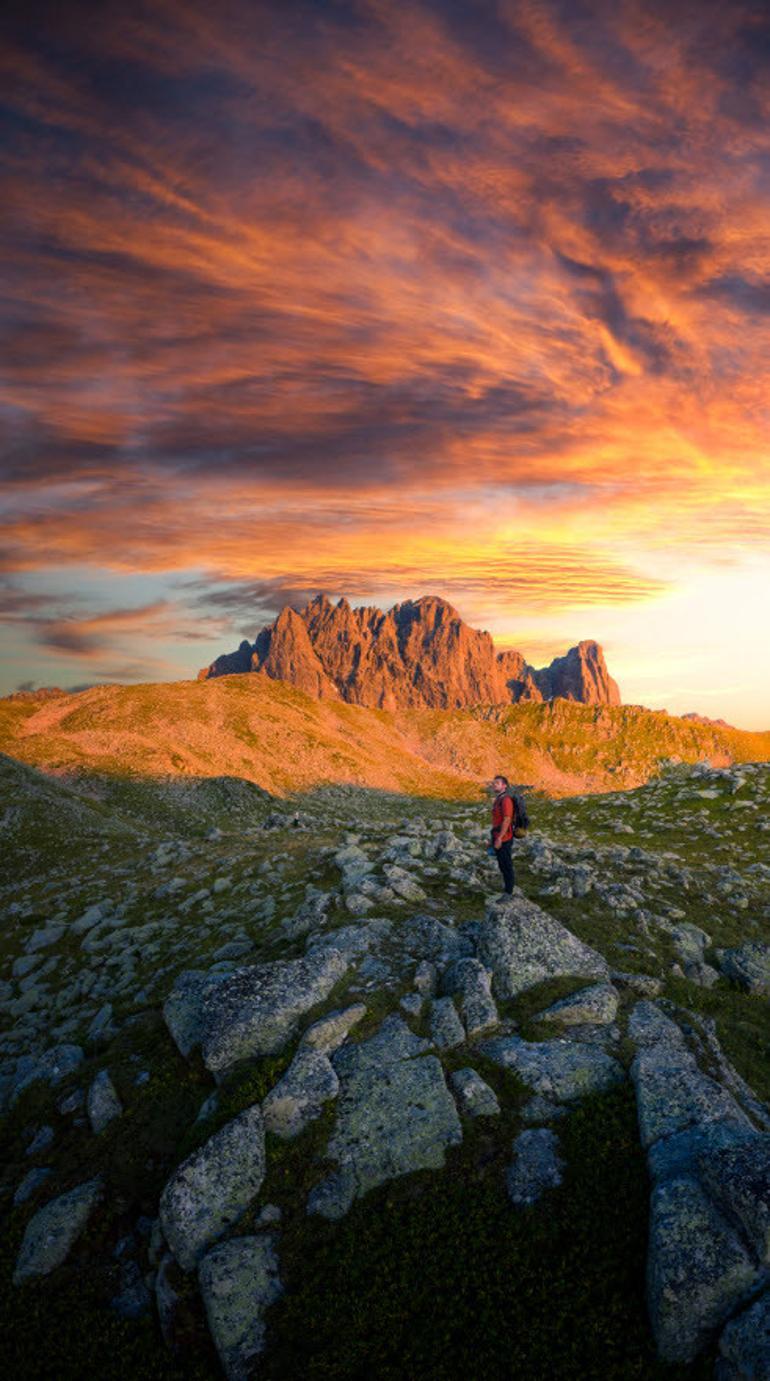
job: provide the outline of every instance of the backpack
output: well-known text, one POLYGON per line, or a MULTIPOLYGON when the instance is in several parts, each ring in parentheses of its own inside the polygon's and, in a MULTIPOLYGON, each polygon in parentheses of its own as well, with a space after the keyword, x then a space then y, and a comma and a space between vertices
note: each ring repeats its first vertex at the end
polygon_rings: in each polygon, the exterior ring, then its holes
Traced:
POLYGON ((524 799, 517 790, 509 785, 504 794, 512 800, 514 809, 513 834, 515 838, 521 838, 525 836, 529 828, 530 822, 524 799))

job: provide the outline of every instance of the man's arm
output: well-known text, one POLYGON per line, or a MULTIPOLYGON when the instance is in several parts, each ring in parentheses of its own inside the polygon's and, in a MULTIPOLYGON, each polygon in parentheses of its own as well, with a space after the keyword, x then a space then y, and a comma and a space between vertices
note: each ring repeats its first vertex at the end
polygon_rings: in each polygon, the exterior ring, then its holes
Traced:
POLYGON ((510 797, 506 796, 501 803, 502 815, 502 820, 493 837, 493 845, 495 849, 499 849, 503 841, 502 836, 506 831, 508 823, 513 821, 513 803, 510 797))

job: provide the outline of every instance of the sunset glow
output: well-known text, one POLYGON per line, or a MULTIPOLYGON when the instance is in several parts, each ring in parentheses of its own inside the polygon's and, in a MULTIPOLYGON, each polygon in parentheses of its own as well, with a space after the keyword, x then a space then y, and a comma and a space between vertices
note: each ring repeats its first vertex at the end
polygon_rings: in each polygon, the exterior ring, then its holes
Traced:
POLYGON ((0 369, 0 626, 3 694, 20 686, 186 678, 292 603, 318 592, 381 605, 430 592, 448 597, 465 619, 539 664, 584 637, 599 640, 625 701, 725 718, 743 727, 770 728, 770 442, 770 16, 756 1, 643 0, 459 0, 250 3, 165 0, 133 5, 31 5, 7 23, 0 50, 2 353, 0 369))

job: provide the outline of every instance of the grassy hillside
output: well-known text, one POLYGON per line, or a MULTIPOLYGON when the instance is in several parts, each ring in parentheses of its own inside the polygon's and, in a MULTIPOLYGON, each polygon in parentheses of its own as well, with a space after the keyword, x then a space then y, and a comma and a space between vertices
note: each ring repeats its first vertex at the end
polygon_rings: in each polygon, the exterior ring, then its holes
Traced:
POLYGON ((378 711, 332 701, 316 701, 292 686, 261 677, 230 676, 209 681, 97 687, 87 692, 42 702, 0 700, 0 749, 14 758, 50 772, 116 774, 122 777, 242 778, 278 796, 327 784, 355 785, 448 799, 473 797, 480 782, 497 770, 556 795, 639 786, 653 776, 664 758, 693 763, 706 758, 715 766, 770 759, 770 733, 754 733, 681 719, 636 707, 591 707, 563 701, 511 706, 483 706, 461 711, 378 711))

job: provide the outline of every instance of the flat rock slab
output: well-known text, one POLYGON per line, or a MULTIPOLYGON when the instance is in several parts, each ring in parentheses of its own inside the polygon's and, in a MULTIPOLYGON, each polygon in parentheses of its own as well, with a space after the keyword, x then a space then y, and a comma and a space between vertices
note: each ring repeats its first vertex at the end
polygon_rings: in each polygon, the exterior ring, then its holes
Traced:
POLYGON ((713 1078, 700 1071, 694 1058, 685 1048, 661 1043, 640 1049, 631 1065, 631 1076, 635 1086, 641 1143, 646 1149, 660 1139, 683 1131, 692 1125, 713 1122, 730 1122, 749 1125, 747 1117, 731 1094, 713 1078))
POLYGON ((714 1373, 717 1381, 770 1381, 770 1290, 749 1308, 727 1323, 720 1338, 719 1354, 714 1373))
POLYGON ((770 994, 770 945, 760 942, 752 941, 735 948, 718 951, 717 957, 720 969, 724 976, 738 983, 751 993, 770 994))
POLYGON ((283 1294, 274 1242, 269 1234, 233 1238, 216 1246, 201 1260, 198 1276, 209 1326, 227 1381, 246 1381, 254 1375, 254 1361, 263 1352, 265 1344, 265 1312, 283 1294))
POLYGON ((18 1256, 12 1282, 18 1285, 36 1276, 47 1275, 64 1261, 74 1243, 84 1230, 91 1214, 103 1195, 104 1185, 100 1178, 95 1178, 58 1197, 39 1210, 28 1223, 18 1256))
POLYGON ((696 1181, 685 1178, 658 1184, 652 1192, 647 1281, 648 1308, 659 1355, 666 1362, 688 1364, 708 1345, 719 1327, 756 1286, 760 1274, 732 1228, 718 1212, 696 1181))
POLYGON ((515 894, 503 904, 496 901, 490 905, 480 928, 478 940, 478 957, 493 975, 493 988, 499 998, 511 998, 551 977, 573 975, 607 979, 609 971, 608 964, 602 956, 581 941, 557 920, 525 897, 515 894))
POLYGON ((164 1015, 181 1050, 180 1033, 184 1036, 184 1054, 200 1043, 205 1066, 219 1079, 239 1059, 277 1053, 294 1032, 302 1015, 324 999, 347 970, 348 960, 335 948, 318 952, 312 951, 301 959, 261 964, 240 968, 227 975, 192 979, 189 975, 181 975, 164 1009, 164 1015))
POLYGON ((528 1042, 516 1036, 495 1038, 482 1044, 482 1053, 504 1068, 512 1069, 520 1079, 537 1093, 561 1102, 573 1101, 589 1094, 608 1090, 624 1080, 625 1072, 619 1062, 599 1048, 586 1044, 557 1039, 544 1042, 528 1042))
POLYGON ((339 1169, 313 1190, 307 1209, 332 1219, 344 1216, 354 1200, 389 1179, 421 1169, 443 1167, 446 1148, 463 1140, 457 1109, 447 1087, 440 1062, 435 1056, 422 1054, 428 1043, 413 1035, 400 1017, 392 1016, 369 1041, 343 1047, 333 1059, 341 1083, 334 1130, 327 1149, 328 1158, 337 1161, 339 1169))
POLYGON ((537 1202, 546 1189, 560 1185, 562 1181, 563 1162, 558 1153, 558 1139, 555 1133, 547 1128, 524 1130, 513 1142, 514 1159, 506 1174, 507 1191, 512 1202, 516 1207, 527 1207, 537 1202))
POLYGON ((599 983, 589 986, 558 1001, 539 1014, 539 1019, 565 1026, 576 1026, 582 1024, 608 1025, 612 1023, 617 1015, 618 1003, 618 996, 612 985, 599 983))
POLYGON ((265 1173, 264 1127, 260 1107, 254 1106, 244 1111, 217 1132, 178 1167, 165 1186, 160 1198, 160 1218, 164 1236, 176 1259, 184 1270, 191 1270, 205 1250, 230 1226, 237 1221, 259 1192, 265 1173))
POLYGON ((493 1090, 472 1067, 465 1067, 450 1073, 450 1080, 461 1111, 473 1117, 500 1115, 500 1105, 493 1090))

